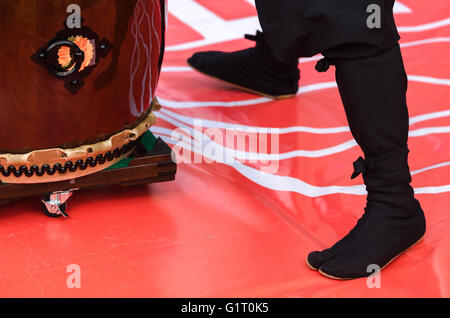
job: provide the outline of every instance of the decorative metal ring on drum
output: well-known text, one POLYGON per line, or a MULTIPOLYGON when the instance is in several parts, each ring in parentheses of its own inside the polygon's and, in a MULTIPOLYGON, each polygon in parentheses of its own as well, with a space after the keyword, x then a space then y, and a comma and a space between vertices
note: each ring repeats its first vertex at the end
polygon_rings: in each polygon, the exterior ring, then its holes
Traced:
POLYGON ((0 0, 0 129, 0 179, 2 183, 13 184, 42 183, 74 179, 106 169, 129 155, 133 150, 136 142, 155 122, 154 112, 158 106, 155 95, 164 50, 165 0, 54 0, 30 1, 0 0))

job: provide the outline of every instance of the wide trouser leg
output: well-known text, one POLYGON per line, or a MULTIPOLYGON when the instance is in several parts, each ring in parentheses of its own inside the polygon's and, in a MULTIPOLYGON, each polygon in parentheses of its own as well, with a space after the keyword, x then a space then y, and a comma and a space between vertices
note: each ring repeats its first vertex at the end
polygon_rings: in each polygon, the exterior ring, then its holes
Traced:
POLYGON ((281 0, 277 1, 271 0, 255 0, 260 22, 269 46, 276 57, 281 60, 311 56, 321 53, 331 57, 355 58, 375 55, 393 46, 400 39, 394 21, 393 12, 394 0, 281 0), (367 27, 374 7, 380 12, 377 27, 367 27))

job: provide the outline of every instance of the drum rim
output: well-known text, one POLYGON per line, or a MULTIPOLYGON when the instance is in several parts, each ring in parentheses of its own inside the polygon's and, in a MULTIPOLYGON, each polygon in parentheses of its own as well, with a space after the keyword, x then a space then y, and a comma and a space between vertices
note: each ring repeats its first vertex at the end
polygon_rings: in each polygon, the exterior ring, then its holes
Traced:
POLYGON ((147 112, 143 114, 142 119, 132 128, 127 128, 111 136, 105 140, 90 144, 86 144, 75 148, 54 148, 34 150, 24 154, 18 154, 6 153, 0 154, 0 180, 4 183, 39 183, 61 181, 72 179, 91 174, 108 168, 128 156, 134 149, 133 143, 157 122, 153 111, 158 111, 161 107, 156 97, 155 97, 147 112), (48 169, 56 165, 60 165, 64 167, 67 163, 88 162, 88 158, 95 160, 99 155, 109 159, 94 167, 89 166, 82 170, 77 168, 74 172, 68 171, 62 174, 57 171, 53 171, 51 175, 47 173, 48 169), (16 172, 26 167, 29 172, 34 167, 44 172, 42 176, 39 176, 34 172, 32 176, 27 176, 24 171, 19 177, 12 173, 8 176, 3 175, 3 171, 11 168, 12 166, 16 172))

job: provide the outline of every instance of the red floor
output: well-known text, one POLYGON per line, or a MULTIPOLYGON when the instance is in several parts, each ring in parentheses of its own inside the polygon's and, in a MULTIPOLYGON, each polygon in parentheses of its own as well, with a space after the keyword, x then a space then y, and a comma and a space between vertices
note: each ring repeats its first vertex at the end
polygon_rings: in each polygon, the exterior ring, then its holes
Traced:
POLYGON ((184 146, 184 156, 189 156, 188 145, 174 141, 173 130, 183 127, 185 133, 192 131, 195 119, 203 119, 201 128, 196 127, 195 140, 203 139, 204 150, 212 145, 210 137, 214 132, 217 151, 224 151, 225 142, 217 138, 226 128, 261 127, 282 128, 273 134, 279 141, 280 158, 269 163, 254 163, 238 159, 251 151, 246 148, 222 163, 180 163, 176 182, 133 188, 114 187, 76 193, 69 203, 70 220, 51 219, 41 215, 38 197, 24 200, 0 208, 0 296, 7 297, 363 297, 450 297, 450 291, 450 115, 450 5, 449 1, 404 0, 397 4, 396 17, 402 36, 403 53, 410 80, 408 96, 411 120, 410 165, 414 172, 413 183, 428 220, 428 231, 424 241, 393 262, 381 275, 381 289, 368 289, 365 279, 343 282, 326 279, 306 266, 305 259, 309 251, 326 247, 347 233, 362 213, 365 199, 361 178, 351 181, 352 163, 360 154, 348 130, 332 72, 320 75, 314 71, 314 58, 302 61, 302 91, 296 99, 274 102, 239 91, 196 73, 186 67, 185 60, 193 51, 208 49, 234 50, 251 44, 237 37, 254 29, 255 12, 249 0, 228 0, 225 9, 219 0, 175 0, 171 0, 166 61, 158 92, 163 107, 154 131, 174 146, 184 146), (81 289, 69 289, 65 283, 69 275, 66 270, 70 264, 78 264, 81 270, 81 289), (218 31, 226 25, 227 32, 218 31))

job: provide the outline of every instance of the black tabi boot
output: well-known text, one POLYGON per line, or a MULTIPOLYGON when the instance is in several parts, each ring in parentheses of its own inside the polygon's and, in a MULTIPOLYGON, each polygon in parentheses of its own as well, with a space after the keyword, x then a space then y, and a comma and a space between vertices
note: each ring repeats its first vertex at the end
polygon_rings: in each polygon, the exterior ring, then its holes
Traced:
POLYGON ((355 176, 362 172, 368 194, 365 212, 351 238, 340 248, 338 253, 332 258, 320 265, 319 271, 327 277, 341 279, 350 279, 368 276, 373 273, 369 266, 376 265, 380 270, 402 253, 420 241, 424 235, 426 226, 424 214, 419 203, 414 197, 414 193, 410 184, 411 178, 407 161, 408 150, 405 148, 375 157, 360 158, 355 164, 355 176))
MULTIPOLYGON (((317 269, 325 276, 336 279, 351 279, 369 276, 373 273, 368 267, 375 264, 380 270, 398 256, 421 240, 425 232, 425 217, 419 203, 414 197, 414 191, 410 185, 411 177, 407 159, 408 155, 407 143, 409 123, 406 99, 407 79, 398 45, 378 55, 357 59, 332 59, 331 64, 336 64, 336 78, 352 134, 364 152, 366 159, 360 158, 354 163, 355 170, 352 179, 362 173, 368 194, 365 212, 356 225, 344 238, 330 248, 320 252, 313 252, 308 255, 307 263, 312 269, 317 269)), ((330 60, 325 59, 316 67, 320 71, 325 71, 329 66, 330 60)))
POLYGON ((188 64, 196 70, 204 74, 223 81, 247 91, 270 98, 279 99, 294 97, 298 90, 298 83, 300 79, 300 72, 298 68, 298 59, 287 61, 280 61, 275 58, 265 41, 263 33, 258 31, 256 35, 245 35, 246 38, 256 42, 256 46, 245 50, 230 53, 213 51, 195 53, 192 57, 187 60, 188 64))

